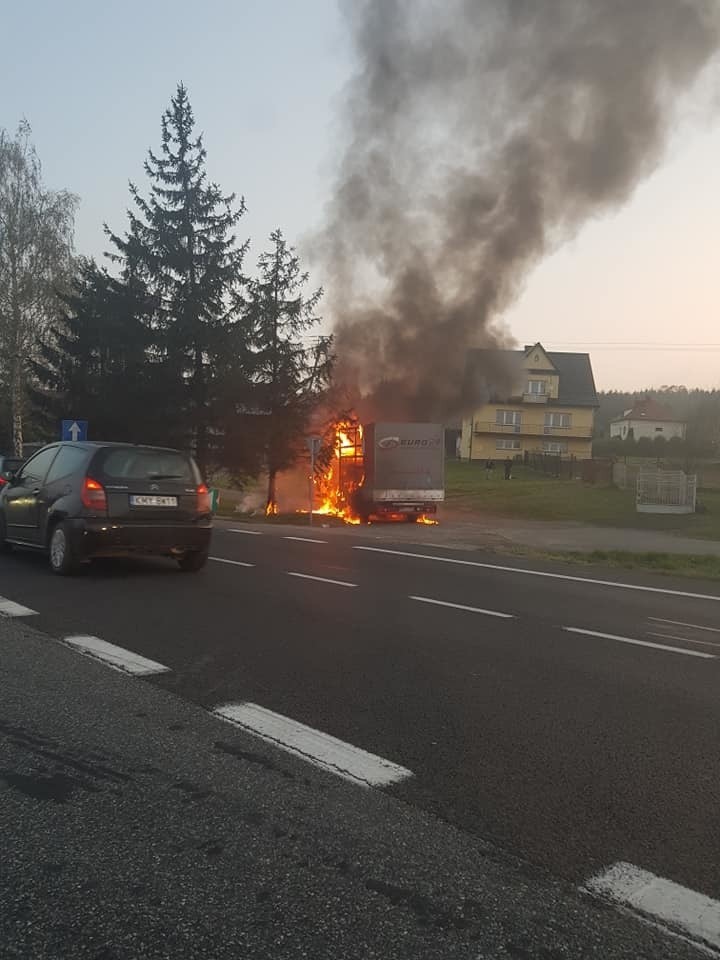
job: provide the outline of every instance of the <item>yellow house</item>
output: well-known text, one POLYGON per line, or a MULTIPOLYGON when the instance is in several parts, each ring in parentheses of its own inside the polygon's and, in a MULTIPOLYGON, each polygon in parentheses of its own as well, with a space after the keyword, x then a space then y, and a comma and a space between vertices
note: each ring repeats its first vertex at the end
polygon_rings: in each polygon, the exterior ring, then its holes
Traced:
POLYGON ((468 381, 474 396, 486 396, 487 400, 463 420, 460 450, 461 458, 467 460, 494 460, 539 453, 555 454, 566 458, 587 459, 591 458, 594 416, 598 401, 589 354, 582 353, 548 352, 538 343, 520 350, 473 350, 469 352, 467 366, 468 381))

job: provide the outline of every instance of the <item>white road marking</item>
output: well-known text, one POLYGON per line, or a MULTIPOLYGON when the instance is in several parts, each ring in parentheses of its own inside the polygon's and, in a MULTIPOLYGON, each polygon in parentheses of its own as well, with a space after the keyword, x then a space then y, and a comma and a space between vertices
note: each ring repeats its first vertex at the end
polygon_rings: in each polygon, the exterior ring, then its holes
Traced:
POLYGON ((258 531, 241 529, 237 528, 228 528, 226 532, 242 534, 247 535, 262 535, 262 532, 258 531))
POLYGON ((21 617, 33 615, 37 615, 37 611, 3 597, 0 597, 0 615, 7 617, 21 617))
POLYGON ((212 561, 217 562, 248 568, 251 568, 255 566, 254 564, 250 563, 232 560, 224 558, 214 557, 207 558, 212 561))
POLYGON ((588 892, 602 896, 669 925, 677 931, 720 949, 720 902, 625 862, 618 862, 588 882, 584 888, 588 892))
POLYGON ((70 636, 63 638, 63 642, 76 648, 81 652, 94 658, 99 659, 122 671, 141 676, 170 672, 169 668, 155 661, 147 659, 136 653, 107 642, 95 636, 70 636))
POLYGON ((353 588, 358 586, 357 584, 353 583, 315 576, 294 572, 287 571, 287 575, 294 577, 327 583, 340 586, 353 588))
POLYGON ((509 614, 450 602, 418 596, 411 595, 409 598, 416 601, 477 613, 493 617, 508 619, 512 619, 515 617, 509 614))
POLYGON ((669 589, 588 578, 529 569, 506 566, 454 558, 434 556, 367 546, 354 546, 352 549, 441 562, 463 565, 512 573, 528 575, 623 589, 720 602, 720 595, 709 595, 669 589))
POLYGON ((706 631, 720 634, 720 629, 679 621, 670 620, 656 617, 649 617, 648 620, 655 622, 668 624, 674 626, 684 626, 703 631, 706 631))
POLYGON ((720 642, 707 640, 698 640, 674 635, 670 635, 649 631, 648 630, 647 635, 658 638, 685 642, 700 645, 707 645, 713 647, 720 647, 720 642))
POLYGON ((407 769, 296 721, 249 702, 234 704, 226 704, 212 711, 217 715, 238 725, 280 748, 313 764, 352 782, 365 786, 383 786, 394 783, 412 776, 412 772, 407 769))
POLYGON ((283 536, 283 539, 302 542, 321 544, 327 544, 328 541, 323 540, 304 537, 292 536, 283 536))
POLYGON ((715 655, 703 652, 632 638, 584 629, 564 626, 562 629, 567 632, 593 637, 613 640, 629 644, 642 646, 681 654, 689 656, 707 659, 716 659, 715 655))

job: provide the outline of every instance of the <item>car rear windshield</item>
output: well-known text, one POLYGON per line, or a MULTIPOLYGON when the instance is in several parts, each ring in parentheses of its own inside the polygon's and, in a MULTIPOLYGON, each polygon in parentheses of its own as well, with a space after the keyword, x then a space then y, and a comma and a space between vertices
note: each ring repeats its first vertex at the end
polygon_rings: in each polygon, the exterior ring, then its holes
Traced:
POLYGON ((101 462, 102 474, 109 478, 120 480, 150 480, 157 479, 178 480, 188 483, 197 482, 191 459, 180 452, 158 449, 120 448, 107 452, 101 462))

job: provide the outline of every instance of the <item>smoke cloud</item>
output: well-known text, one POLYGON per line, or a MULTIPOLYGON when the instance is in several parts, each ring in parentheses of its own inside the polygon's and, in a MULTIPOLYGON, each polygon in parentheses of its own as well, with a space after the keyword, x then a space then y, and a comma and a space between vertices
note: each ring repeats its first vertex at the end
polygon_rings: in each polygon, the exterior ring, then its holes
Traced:
POLYGON ((463 375, 467 348, 507 345, 497 322, 538 260, 573 235, 586 220, 626 201, 636 184, 659 163, 677 95, 691 84, 720 43, 720 18, 716 0, 345 0, 360 65, 347 92, 344 116, 347 141, 320 246, 335 324, 338 376, 349 393, 365 396, 365 411, 384 418, 443 419, 474 402, 463 375))

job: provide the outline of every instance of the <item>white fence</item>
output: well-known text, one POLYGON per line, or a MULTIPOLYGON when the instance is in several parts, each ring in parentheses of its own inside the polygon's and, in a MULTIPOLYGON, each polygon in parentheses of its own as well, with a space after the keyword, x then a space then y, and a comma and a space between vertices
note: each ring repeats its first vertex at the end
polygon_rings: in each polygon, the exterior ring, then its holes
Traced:
POLYGON ((658 470, 638 473, 636 484, 636 508, 638 512, 679 514, 694 513, 696 508, 697 476, 688 475, 681 471, 666 471, 658 470))

